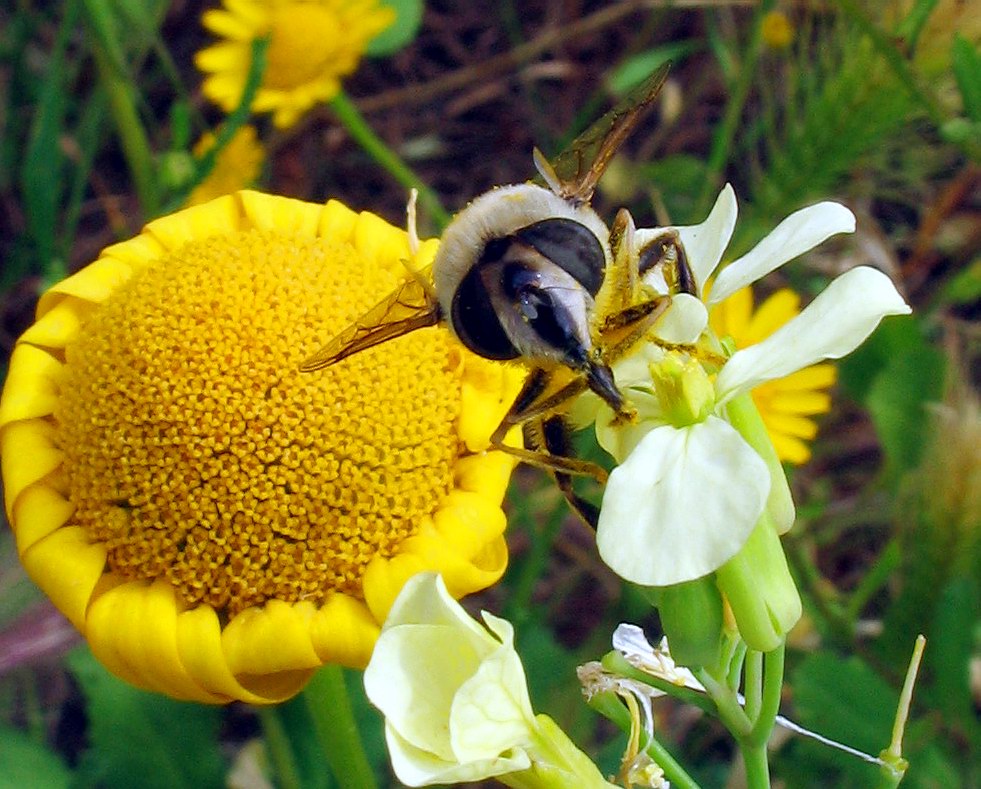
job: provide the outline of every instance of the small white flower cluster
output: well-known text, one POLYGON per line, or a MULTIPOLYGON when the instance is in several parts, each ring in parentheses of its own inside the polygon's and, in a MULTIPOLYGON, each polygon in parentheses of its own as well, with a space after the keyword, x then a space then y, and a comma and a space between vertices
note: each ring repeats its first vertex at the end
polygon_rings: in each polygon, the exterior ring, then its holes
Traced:
MULTIPOLYGON (((779 534, 789 529, 796 513, 776 458, 763 458, 733 426, 728 405, 760 384, 783 377, 825 359, 840 359, 864 341, 885 316, 910 313, 910 309, 885 274, 869 267, 857 267, 839 276, 801 313, 762 342, 731 354, 713 379, 696 363, 665 371, 665 362, 676 364, 658 344, 649 343, 614 367, 616 379, 639 410, 637 423, 618 425, 611 410, 594 399, 597 440, 618 461, 605 490, 596 537, 602 559, 621 577, 646 586, 666 586, 700 578, 718 569, 742 548, 766 508, 779 534), (678 379, 679 399, 688 398, 689 424, 678 424, 677 411, 665 402, 666 378, 678 379)), ((667 315, 657 331, 666 342, 695 344, 705 335, 709 311, 736 291, 752 283, 835 234, 854 231, 853 213, 838 203, 824 202, 795 212, 750 251, 716 273, 735 226, 737 207, 734 191, 727 184, 707 219, 700 225, 676 228, 700 293, 715 273, 709 296, 702 301, 686 294, 675 295, 667 315)), ((664 230, 636 230, 638 247, 664 230)))

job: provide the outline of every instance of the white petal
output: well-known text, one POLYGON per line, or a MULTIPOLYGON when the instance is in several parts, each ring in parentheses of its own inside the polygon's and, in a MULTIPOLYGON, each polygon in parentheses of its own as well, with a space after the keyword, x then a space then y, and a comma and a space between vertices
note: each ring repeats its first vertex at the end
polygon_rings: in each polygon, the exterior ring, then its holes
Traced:
POLYGON ((641 391, 628 392, 629 401, 638 411, 638 420, 628 424, 614 424, 615 416, 611 408, 605 407, 600 413, 596 421, 595 430, 598 444, 619 463, 623 462, 650 431, 665 424, 659 399, 655 394, 641 391))
POLYGON ((671 305, 664 316, 657 323, 655 329, 656 336, 666 342, 676 344, 693 344, 703 332, 708 323, 708 312, 701 300, 689 294, 683 293, 672 297, 671 305))
MULTIPOLYGON (((685 251, 699 291, 703 289, 705 282, 718 265, 731 238, 737 217, 738 209, 734 191, 730 185, 726 184, 705 221, 697 225, 675 227, 685 251)), ((648 230, 639 228, 635 236, 637 247, 641 248, 657 234, 663 233, 663 229, 648 230)))
POLYGON ((433 784, 446 784, 467 783, 526 769, 531 765, 530 759, 524 750, 515 750, 501 757, 462 764, 454 761, 443 760, 424 750, 417 748, 400 736, 391 725, 386 725, 386 740, 393 768, 399 780, 407 786, 421 786, 433 784))
POLYGON ((530 745, 535 724, 522 664, 513 647, 513 631, 510 625, 502 620, 496 620, 506 625, 510 635, 499 651, 483 661, 474 676, 461 686, 454 700, 449 720, 451 742, 456 759, 463 762, 494 758, 512 748, 530 745))
POLYGON ((459 689, 477 670, 483 656, 476 653, 459 635, 457 630, 437 625, 401 625, 381 632, 363 679, 367 697, 384 715, 387 721, 407 742, 444 760, 453 760, 454 756, 447 728, 454 699, 459 689))
POLYGON ((708 303, 712 305, 720 302, 739 289, 754 282, 793 259, 821 243, 832 235, 845 232, 855 232, 855 217, 847 207, 833 202, 823 202, 816 205, 804 208, 790 215, 748 253, 725 267, 714 282, 708 303))
POLYGON ((766 465, 729 424, 714 416, 682 430, 664 425, 647 434, 623 464, 614 469, 607 484, 598 525, 597 542, 601 557, 619 576, 639 584, 654 586, 670 585, 695 579, 710 573, 738 552, 749 536, 763 510, 771 482, 766 465))
POLYGON ((441 576, 430 571, 413 575, 405 584, 393 604, 382 630, 405 624, 442 625, 461 628, 480 641, 489 643, 493 641, 482 627, 471 617, 449 593, 441 576))
POLYGON ((783 378, 791 373, 825 359, 837 359, 851 352, 868 337, 886 315, 910 314, 911 309, 904 301, 889 278, 882 271, 865 266, 852 269, 838 277, 797 316, 760 343, 736 352, 723 367, 716 384, 719 405, 740 391, 747 391, 766 381, 783 378))

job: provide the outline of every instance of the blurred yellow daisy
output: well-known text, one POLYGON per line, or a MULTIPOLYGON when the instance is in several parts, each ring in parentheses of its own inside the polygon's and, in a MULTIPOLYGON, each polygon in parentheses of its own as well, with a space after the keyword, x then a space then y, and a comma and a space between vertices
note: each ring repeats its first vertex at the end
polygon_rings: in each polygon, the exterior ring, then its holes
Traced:
POLYGON ((779 10, 774 10, 765 14, 761 23, 761 34, 763 42, 772 49, 779 50, 786 49, 793 42, 794 34, 794 27, 785 13, 779 10))
MULTIPOLYGON (((214 166, 206 178, 192 190, 186 202, 187 206, 197 205, 253 185, 260 173, 265 154, 254 127, 246 125, 238 129, 223 149, 217 155, 214 166)), ((216 139, 215 134, 207 131, 199 140, 193 150, 194 157, 200 159, 214 146, 216 139)))
POLYGON ((427 241, 413 254, 406 234, 371 213, 356 214, 335 201, 325 206, 241 191, 151 222, 138 237, 107 248, 99 259, 43 294, 34 324, 16 344, 0 405, 0 450, 6 507, 21 559, 29 574, 88 640, 95 655, 114 673, 140 687, 195 701, 269 703, 289 697, 324 663, 364 666, 389 608, 407 578, 424 569, 441 573, 453 595, 462 596, 498 581, 507 562, 501 502, 514 461, 504 453, 487 451, 488 439, 520 389, 522 371, 471 355, 442 328, 424 330, 366 351, 318 373, 300 373, 298 364, 402 281, 408 264, 416 268, 430 263, 438 242, 427 241))
POLYGON ((281 128, 289 127, 314 104, 328 100, 339 92, 341 78, 353 72, 370 41, 395 20, 395 11, 373 0, 223 0, 223 9, 206 11, 202 18, 203 26, 223 40, 198 52, 195 58, 196 67, 207 75, 202 86, 204 94, 229 113, 241 100, 251 61, 253 40, 270 36, 266 68, 252 107, 253 112, 272 112, 275 125, 281 128))
MULTIPOLYGON (((817 434, 817 423, 810 417, 829 412, 832 399, 827 391, 836 381, 836 368, 831 363, 820 363, 803 369, 784 378, 763 383, 751 390, 751 396, 761 415, 780 459, 798 465, 807 462, 811 455, 808 443, 817 434)), ((800 313, 800 297, 791 289, 782 289, 775 292, 755 309, 752 288, 743 287, 717 305, 710 314, 711 327, 719 337, 731 337, 737 349, 757 344, 800 313)))

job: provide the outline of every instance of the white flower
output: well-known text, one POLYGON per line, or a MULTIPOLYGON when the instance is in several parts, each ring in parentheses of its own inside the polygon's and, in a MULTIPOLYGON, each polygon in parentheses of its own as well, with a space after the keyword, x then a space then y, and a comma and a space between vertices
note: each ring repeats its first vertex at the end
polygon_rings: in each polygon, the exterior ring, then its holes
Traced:
MULTIPOLYGON (((665 403, 663 380, 658 380, 658 366, 672 355, 651 342, 615 367, 617 380, 639 412, 635 425, 616 425, 609 410, 601 408, 595 424, 599 441, 620 463, 609 478, 599 519, 597 541, 601 557, 620 577, 647 586, 665 586, 693 580, 714 571, 740 551, 766 508, 780 533, 790 528, 794 518, 792 501, 776 457, 762 457, 729 422, 733 401, 765 381, 777 379, 824 359, 837 359, 851 352, 870 335, 884 316, 911 312, 890 280, 878 270, 861 266, 838 277, 800 314, 762 342, 732 354, 714 380, 712 413, 689 425, 670 418, 679 411, 665 403)), ((690 296, 676 296, 658 335, 671 342, 694 343, 706 328, 709 308, 836 233, 854 231, 855 218, 846 207, 826 201, 793 213, 747 254, 729 264, 716 277, 710 295, 703 305, 690 296)), ((700 292, 719 264, 734 228, 737 210, 734 191, 727 184, 705 222, 696 226, 676 228, 700 292)), ((664 230, 637 230, 636 244, 639 249, 664 230)), ((681 376, 695 375, 687 366, 681 376)), ((682 393, 690 387, 668 387, 682 393)), ((657 290, 658 281, 647 282, 657 290)))
POLYGON ((530 703, 522 665, 513 647, 513 628, 509 623, 486 612, 482 613, 486 628, 471 619, 447 591, 441 577, 426 572, 410 579, 393 605, 363 676, 367 696, 386 717, 386 738, 395 773, 403 783, 412 786, 473 781, 527 769, 532 763, 527 751, 537 726, 530 703))
POLYGON ((469 782, 496 776, 504 784, 534 789, 610 789, 597 767, 548 716, 532 713, 522 664, 513 646, 513 627, 507 622, 483 611, 484 627, 473 620, 449 594, 441 577, 424 572, 409 579, 392 607, 363 678, 369 700, 385 714, 387 743, 395 774, 409 786, 469 782))

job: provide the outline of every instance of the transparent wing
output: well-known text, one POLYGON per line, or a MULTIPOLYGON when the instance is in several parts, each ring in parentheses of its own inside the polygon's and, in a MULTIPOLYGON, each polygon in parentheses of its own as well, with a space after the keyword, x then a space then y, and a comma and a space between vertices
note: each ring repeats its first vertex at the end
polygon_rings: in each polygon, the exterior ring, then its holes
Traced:
MULTIPOLYGON (((591 198, 599 180, 615 153, 651 108, 663 85, 671 65, 666 63, 630 92, 624 99, 581 134, 561 153, 549 163, 544 163, 550 172, 541 172, 545 181, 563 197, 582 203, 588 203, 591 198)), ((536 155, 536 163, 540 168, 544 159, 536 155)))
POLYGON ((438 304, 431 292, 431 268, 417 273, 335 337, 317 353, 303 362, 300 366, 302 373, 319 370, 376 345, 420 329, 438 324, 441 318, 438 304))

